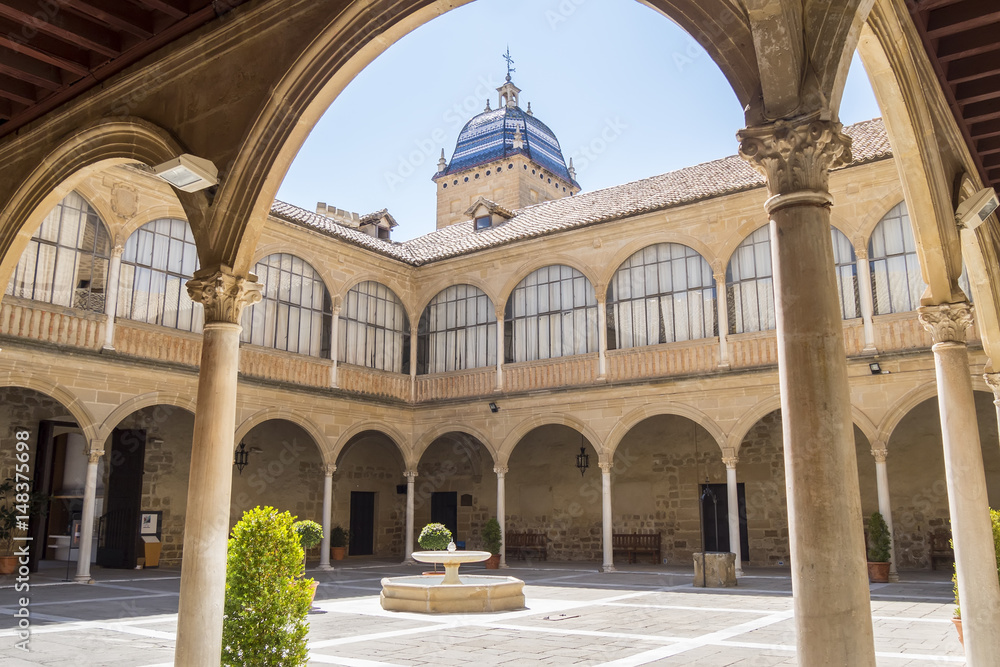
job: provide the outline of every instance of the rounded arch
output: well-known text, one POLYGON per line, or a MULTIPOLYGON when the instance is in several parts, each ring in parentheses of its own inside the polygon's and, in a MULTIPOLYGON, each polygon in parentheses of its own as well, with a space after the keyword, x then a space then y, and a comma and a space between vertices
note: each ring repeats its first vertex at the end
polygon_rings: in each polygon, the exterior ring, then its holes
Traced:
POLYGON ((113 245, 121 225, 114 225, 115 216, 109 204, 98 190, 92 186, 92 183, 88 181, 81 181, 75 186, 74 190, 97 214, 107 233, 113 245))
POLYGON ((342 283, 337 291, 331 291, 331 298, 335 300, 339 298, 343 301, 346 300, 347 295, 352 289, 361 284, 367 282, 372 282, 380 284, 387 288, 399 301, 403 306, 412 324, 414 318, 411 305, 406 302, 400 294, 406 294, 405 286, 399 284, 389 276, 377 271, 365 271, 352 277, 347 281, 342 283))
POLYGON ((496 465, 498 461, 498 453, 490 443, 489 439, 479 430, 464 424, 446 423, 435 427, 422 435, 413 447, 412 456, 417 463, 433 442, 442 436, 451 433, 460 433, 472 436, 488 451, 496 465))
POLYGON ((752 427, 761 419, 772 412, 781 408, 781 402, 780 395, 776 393, 771 396, 760 401, 744 414, 732 428, 727 438, 726 448, 738 455, 742 442, 752 427))
POLYGON ((470 285, 480 290, 489 298, 495 309, 498 302, 493 288, 483 279, 468 275, 456 276, 447 275, 428 284, 422 284, 418 294, 414 296, 416 300, 416 311, 418 319, 424 313, 431 301, 447 289, 454 286, 470 285))
POLYGON ((936 383, 931 382, 910 391, 901 398, 888 410, 878 426, 877 435, 878 440, 887 445, 894 430, 906 415, 917 406, 930 398, 937 397, 937 388, 936 383))
POLYGON ((503 286, 500 293, 505 307, 515 288, 527 277, 533 272, 546 267, 562 265, 567 266, 578 271, 585 277, 596 292, 596 270, 592 267, 582 264, 578 259, 566 254, 560 253, 554 255, 540 254, 523 263, 515 269, 503 286))
POLYGON ((237 428, 234 435, 234 449, 241 440, 255 427, 267 421, 276 420, 284 420, 292 423, 303 429, 313 440, 325 465, 333 462, 330 458, 330 446, 325 434, 310 419, 287 408, 267 408, 252 415, 243 421, 237 428))
POLYGON ((559 425, 566 426, 585 436, 602 461, 608 460, 606 450, 601 440, 591 427, 579 418, 571 415, 560 413, 553 413, 529 418, 516 425, 504 439, 496 454, 496 461, 498 465, 506 465, 512 452, 523 438, 533 430, 542 426, 553 425, 559 425))
POLYGON ((726 435, 719 425, 710 417, 694 407, 684 404, 676 404, 672 403, 663 405, 647 404, 632 411, 620 419, 615 425, 606 440, 605 447, 609 458, 613 459, 614 454, 623 439, 635 426, 649 418, 662 415, 668 415, 684 417, 705 429, 713 438, 720 450, 720 455, 726 443, 726 435))
POLYGON ((372 421, 367 421, 354 425, 338 436, 332 450, 326 458, 330 463, 336 464, 343 453, 345 448, 352 438, 366 431, 375 431, 384 435, 397 447, 406 469, 415 469, 417 463, 410 454, 408 446, 409 442, 403 433, 386 422, 372 421))
POLYGON ((715 267, 719 259, 707 244, 687 234, 670 230, 664 230, 644 236, 628 243, 612 255, 606 265, 608 269, 600 282, 595 284, 610 285, 611 281, 624 262, 637 253, 648 247, 666 243, 686 246, 698 253, 711 267, 715 267))
POLYGON ((115 244, 124 245, 128 238, 138 230, 151 222, 162 219, 176 219, 185 221, 190 226, 184 208, 178 203, 176 204, 161 204, 148 208, 144 208, 138 212, 136 216, 131 219, 119 229, 119 235, 115 239, 115 244))
POLYGON ((71 393, 69 389, 46 378, 40 377, 32 372, 19 369, 16 374, 12 371, 0 374, 0 386, 21 388, 33 390, 43 394, 59 402, 74 418, 88 441, 88 447, 97 439, 99 428, 94 417, 83 401, 71 393))
POLYGON ((762 214, 759 219, 756 214, 749 218, 736 229, 724 242, 718 253, 723 274, 727 269, 737 248, 752 234, 761 228, 769 224, 766 218, 766 214, 762 214))
POLYGON ((870 445, 874 448, 878 440, 878 429, 872 420, 857 406, 853 404, 851 406, 852 420, 853 424, 860 430, 867 439, 870 445))
MULTIPOLYGON (((69 136, 42 160, 20 185, 0 211, 0 219, 7 221, 0 231, 0 252, 3 258, 0 264, 0 283, 6 283, 32 235, 49 211, 82 180, 107 166, 137 161, 149 165, 159 164, 184 152, 180 145, 166 131, 150 122, 134 118, 97 121, 69 136)), ((185 195, 194 210, 201 210, 198 205, 205 202, 205 195, 185 195)))
POLYGON ((129 415, 144 408, 159 405, 168 405, 181 408, 194 415, 196 407, 196 400, 190 394, 177 392, 164 392, 156 391, 138 395, 126 401, 113 410, 105 419, 101 425, 98 436, 100 442, 104 442, 109 437, 116 426, 129 415))
POLYGON ((863 249, 867 252, 868 245, 873 231, 880 221, 897 205, 905 202, 903 191, 899 185, 895 184, 892 191, 881 198, 871 206, 858 225, 856 235, 861 237, 863 244, 863 249))

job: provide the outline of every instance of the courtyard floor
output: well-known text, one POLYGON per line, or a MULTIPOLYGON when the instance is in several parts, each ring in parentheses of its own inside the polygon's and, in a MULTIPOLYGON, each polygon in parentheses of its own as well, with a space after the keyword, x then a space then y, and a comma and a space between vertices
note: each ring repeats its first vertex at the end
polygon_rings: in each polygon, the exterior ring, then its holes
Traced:
MULTIPOLYGON (((349 559, 332 572, 309 571, 307 575, 321 582, 310 621, 310 664, 373 667, 400 665, 685 665, 761 667, 796 664, 790 576, 786 570, 750 570, 735 590, 693 588, 691 571, 657 566, 623 565, 618 573, 599 574, 592 563, 516 563, 502 573, 524 579, 527 610, 487 614, 428 615, 382 611, 378 597, 381 577, 416 573, 425 567, 401 565, 397 562, 349 559)), ((41 665, 65 667, 118 666, 166 667, 172 663, 179 584, 179 570, 95 570, 95 584, 85 585, 65 582, 65 565, 47 565, 31 576, 30 605, 31 630, 30 653, 14 649, 17 598, 12 577, 0 577, 0 662, 6 667, 41 665)), ((870 586, 878 665, 889 667, 965 664, 953 623, 949 572, 904 572, 900 583, 870 586)), ((482 571, 479 566, 463 566, 462 572, 482 571)))

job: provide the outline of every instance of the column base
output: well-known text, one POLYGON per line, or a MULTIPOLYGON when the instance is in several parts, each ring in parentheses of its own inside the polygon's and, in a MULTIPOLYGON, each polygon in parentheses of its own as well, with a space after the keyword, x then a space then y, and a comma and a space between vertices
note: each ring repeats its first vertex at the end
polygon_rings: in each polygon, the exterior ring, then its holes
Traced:
POLYGON ((108 345, 106 344, 101 347, 102 351, 115 351, 115 349, 112 345, 108 345))
POLYGON ((617 571, 613 564, 606 564, 602 566, 601 571, 604 573, 612 573, 617 571))
POLYGON ((729 370, 731 369, 731 365, 727 362, 723 362, 718 365, 719 370, 729 370))
POLYGON ((416 565, 417 563, 414 559, 410 558, 405 558, 401 563, 401 565, 416 565))
POLYGON ((320 571, 334 571, 335 569, 334 567, 328 564, 319 564, 316 569, 320 571))
POLYGON ((501 569, 509 569, 510 567, 507 563, 503 562, 499 565, 500 570, 501 569))
POLYGON ((862 353, 863 354, 877 355, 878 354, 878 350, 876 347, 872 346, 873 347, 867 347, 863 348, 862 353))
POLYGON ((77 575, 73 578, 75 583, 89 584, 93 584, 94 580, 92 579, 91 575, 87 574, 88 575, 77 575))
POLYGON ((888 579, 890 583, 898 583, 900 582, 900 578, 898 572, 894 572, 890 571, 889 575, 889 579, 888 579))
POLYGON ((737 578, 741 578, 745 576, 744 572, 741 568, 737 567, 735 571, 735 575, 737 578))

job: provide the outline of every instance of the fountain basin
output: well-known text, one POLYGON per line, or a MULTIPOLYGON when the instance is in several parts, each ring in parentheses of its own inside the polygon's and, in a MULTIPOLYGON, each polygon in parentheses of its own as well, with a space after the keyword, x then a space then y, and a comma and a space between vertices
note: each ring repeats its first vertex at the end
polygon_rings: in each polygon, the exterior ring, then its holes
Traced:
POLYGON ((418 551, 411 554, 414 560, 425 563, 443 564, 445 568, 445 573, 443 581, 437 583, 441 585, 457 585, 461 583, 458 576, 458 568, 463 563, 481 562, 487 560, 491 554, 484 551, 460 551, 454 550, 452 545, 449 550, 433 551, 418 551))
POLYGON ((524 608, 523 581, 512 577, 475 575, 463 575, 459 584, 443 584, 444 575, 416 576, 385 578, 381 580, 382 588, 380 600, 383 609, 388 610, 427 613, 473 613, 515 610, 524 608))

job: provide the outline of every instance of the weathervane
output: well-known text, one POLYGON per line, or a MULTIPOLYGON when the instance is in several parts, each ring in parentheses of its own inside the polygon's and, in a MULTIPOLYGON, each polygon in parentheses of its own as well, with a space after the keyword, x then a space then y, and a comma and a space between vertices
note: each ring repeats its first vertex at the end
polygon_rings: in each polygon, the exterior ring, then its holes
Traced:
POLYGON ((507 63, 507 81, 510 81, 512 73, 516 72, 516 69, 512 67, 514 61, 510 54, 509 47, 508 44, 506 52, 502 57, 504 58, 507 63))

